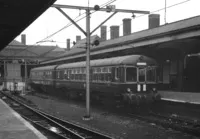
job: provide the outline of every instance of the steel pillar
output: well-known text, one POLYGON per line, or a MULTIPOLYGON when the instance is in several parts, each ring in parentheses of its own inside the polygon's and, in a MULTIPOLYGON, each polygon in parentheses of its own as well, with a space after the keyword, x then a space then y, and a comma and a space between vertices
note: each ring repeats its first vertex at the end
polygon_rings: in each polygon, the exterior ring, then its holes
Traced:
POLYGON ((86 40, 87 38, 86 51, 86 114, 85 118, 90 118, 90 11, 88 8, 86 11, 86 32, 87 36, 86 40))
POLYGON ((4 60, 4 89, 7 89, 7 85, 6 76, 7 71, 6 70, 6 60, 4 60))

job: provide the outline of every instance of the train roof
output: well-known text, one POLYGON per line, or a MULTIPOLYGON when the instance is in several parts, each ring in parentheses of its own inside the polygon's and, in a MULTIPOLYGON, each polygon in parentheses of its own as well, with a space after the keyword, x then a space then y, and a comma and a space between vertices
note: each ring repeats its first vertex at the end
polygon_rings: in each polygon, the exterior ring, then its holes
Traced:
MULTIPOLYGON (((94 67, 97 66, 106 66, 123 65, 131 65, 133 66, 137 64, 137 62, 145 62, 151 65, 155 65, 156 63, 157 62, 153 59, 146 56, 140 55, 127 55, 129 56, 124 56, 109 58, 104 59, 92 60, 90 62, 90 66, 94 67)), ((73 63, 63 64, 58 66, 57 69, 69 68, 84 67, 86 66, 86 62, 84 60, 83 62, 79 62, 73 63)))
POLYGON ((52 70, 58 65, 50 65, 52 66, 48 66, 38 67, 31 69, 31 71, 37 71, 48 70, 52 70))

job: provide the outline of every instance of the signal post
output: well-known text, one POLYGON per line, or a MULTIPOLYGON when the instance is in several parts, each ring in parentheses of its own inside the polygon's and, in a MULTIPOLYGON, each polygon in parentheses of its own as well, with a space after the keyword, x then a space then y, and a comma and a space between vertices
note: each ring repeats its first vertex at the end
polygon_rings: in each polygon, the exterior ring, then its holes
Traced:
POLYGON ((93 7, 76 6, 66 5, 53 4, 51 7, 53 7, 57 9, 60 12, 69 20, 86 36, 86 48, 85 46, 86 52, 86 115, 84 116, 83 117, 84 120, 89 120, 91 119, 90 110, 90 44, 91 46, 90 37, 93 32, 94 32, 102 25, 118 12, 128 13, 132 13, 132 14, 136 13, 141 14, 148 14, 151 12, 147 11, 132 10, 122 9, 116 9, 114 5, 105 6, 107 7, 105 8, 101 8, 97 5, 96 5, 93 7), (74 9, 79 10, 85 10, 86 12, 86 32, 71 18, 60 8, 74 9), (112 14, 98 26, 91 32, 90 31, 90 11, 97 11, 112 12, 112 14))

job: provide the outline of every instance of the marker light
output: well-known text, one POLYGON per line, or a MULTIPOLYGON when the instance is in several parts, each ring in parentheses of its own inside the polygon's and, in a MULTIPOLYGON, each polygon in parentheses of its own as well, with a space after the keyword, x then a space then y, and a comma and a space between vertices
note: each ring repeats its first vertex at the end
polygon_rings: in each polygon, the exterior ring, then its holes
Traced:
POLYGON ((143 87, 143 91, 146 91, 146 84, 144 84, 143 87))
POLYGON ((139 83, 137 86, 137 91, 140 92, 141 90, 141 85, 139 83))
POLYGON ((138 62, 137 65, 140 66, 146 66, 148 64, 144 62, 138 62))

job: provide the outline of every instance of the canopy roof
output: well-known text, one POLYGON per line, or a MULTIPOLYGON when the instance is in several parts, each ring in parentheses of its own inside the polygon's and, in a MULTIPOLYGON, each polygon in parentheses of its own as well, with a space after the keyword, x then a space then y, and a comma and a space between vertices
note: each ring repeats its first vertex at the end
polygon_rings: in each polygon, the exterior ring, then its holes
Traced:
POLYGON ((49 70, 53 70, 56 66, 57 65, 53 65, 51 66, 47 66, 39 67, 31 69, 31 71, 38 71, 49 70))
MULTIPOLYGON (((140 55, 127 55, 129 56, 124 56, 109 58, 105 59, 93 60, 90 62, 90 66, 94 67, 101 66, 107 66, 124 65, 130 65, 134 66, 138 63, 136 62, 146 62, 146 63, 151 65, 156 64, 156 61, 148 57, 140 55)), ((83 62, 79 62, 66 64, 61 65, 57 67, 57 69, 70 68, 82 67, 86 67, 86 63, 84 60, 83 62)))
MULTIPOLYGON (((105 59, 93 60, 90 61, 90 65, 91 67, 106 66, 124 65, 126 65, 137 66, 135 65, 139 62, 145 62, 149 65, 155 65, 156 63, 157 62, 153 59, 146 56, 140 55, 127 55, 129 56, 124 56, 109 58, 105 59)), ((36 71, 49 70, 53 70, 54 68, 58 69, 62 69, 82 67, 86 67, 86 62, 84 61, 81 62, 71 63, 59 65, 57 68, 56 65, 49 66, 45 66, 32 69, 32 71, 36 71)))
POLYGON ((0 23, 0 35, 1 45, 0 50, 1 50, 5 47, 26 28, 36 19, 48 8, 57 0, 0 0, 0 18, 1 16, 0 23))

